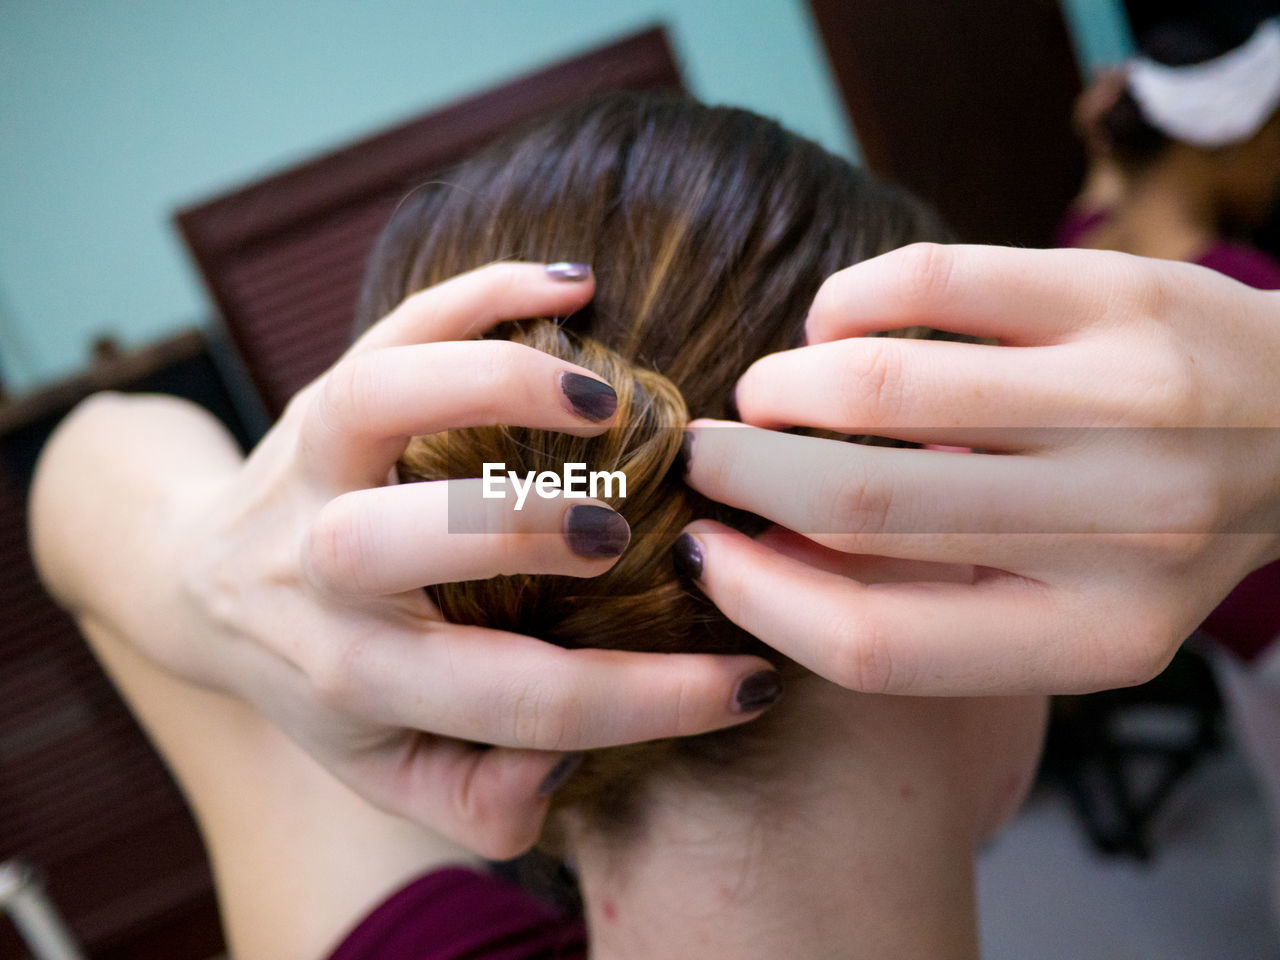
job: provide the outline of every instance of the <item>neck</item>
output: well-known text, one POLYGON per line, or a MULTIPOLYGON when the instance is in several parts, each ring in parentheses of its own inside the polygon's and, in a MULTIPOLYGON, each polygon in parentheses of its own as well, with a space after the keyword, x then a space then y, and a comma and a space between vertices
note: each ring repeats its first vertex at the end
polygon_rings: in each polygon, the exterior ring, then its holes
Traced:
POLYGON ((1216 195, 1198 157, 1175 151, 1135 180, 1127 196, 1117 207, 1109 227, 1111 236, 1105 238, 1104 245, 1137 255, 1178 260, 1193 260, 1219 236, 1216 195))
POLYGON ((957 795, 954 769, 900 743, 887 746, 874 728, 861 730, 863 763, 848 764, 848 752, 825 749, 786 757, 785 779, 745 790, 714 789, 688 775, 666 777, 648 790, 642 834, 620 843, 571 827, 587 912, 593 960, 638 960, 655 957, 750 960, 754 958, 975 958, 978 952, 973 887, 973 808, 957 795))

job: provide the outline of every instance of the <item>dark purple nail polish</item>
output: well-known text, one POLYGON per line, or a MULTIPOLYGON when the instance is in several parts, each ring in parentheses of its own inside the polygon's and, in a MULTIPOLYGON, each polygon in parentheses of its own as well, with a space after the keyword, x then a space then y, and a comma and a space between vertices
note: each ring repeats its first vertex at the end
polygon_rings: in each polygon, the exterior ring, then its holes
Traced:
POLYGON ((545 271, 548 276, 555 280, 571 282, 581 282, 590 278, 592 270, 588 264, 574 262, 557 262, 546 265, 545 271))
POLYGON ((736 711, 742 713, 758 711, 774 704, 781 698, 783 688, 781 675, 775 670, 766 670, 750 675, 740 682, 734 694, 733 706, 736 711))
POLYGON ((696 440, 696 437, 692 431, 686 429, 683 434, 682 441, 677 461, 680 467, 682 473, 687 475, 690 469, 692 457, 696 440))
POLYGON ((571 753, 566 755, 554 766, 541 783, 538 790, 540 795, 549 796, 553 794, 567 782, 582 764, 585 755, 578 753, 571 753))
POLYGON ((593 559, 620 557, 628 544, 631 532, 627 521, 615 510, 592 504, 573 505, 567 512, 565 522, 565 536, 571 550, 580 556, 593 559))
POLYGON ((691 535, 686 533, 679 536, 672 548, 672 559, 677 575, 685 580, 696 582, 701 579, 703 567, 703 552, 701 544, 691 535))
POLYGON ((618 402, 616 393, 610 385, 601 380, 572 372, 562 372, 559 376, 559 385, 573 412, 586 420, 597 423, 607 420, 616 412, 618 402))

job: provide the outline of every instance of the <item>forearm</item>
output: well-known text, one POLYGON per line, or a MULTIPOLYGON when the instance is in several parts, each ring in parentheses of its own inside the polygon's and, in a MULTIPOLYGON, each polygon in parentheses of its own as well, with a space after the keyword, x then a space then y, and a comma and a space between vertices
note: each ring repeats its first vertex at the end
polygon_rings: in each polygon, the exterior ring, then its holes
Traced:
POLYGON ((366 910, 411 875, 442 863, 466 860, 468 855, 434 833, 379 811, 354 795, 248 704, 185 681, 232 688, 220 681, 227 664, 217 664, 218 638, 208 636, 184 598, 181 577, 193 575, 194 522, 243 461, 232 439, 208 412, 172 397, 101 394, 83 403, 58 427, 42 454, 32 492, 31 538, 38 567, 51 593, 76 616, 98 658, 172 770, 195 811, 213 859, 224 917, 237 957, 317 958, 366 910), (279 924, 302 903, 311 906, 305 922, 279 924))
POLYGON ((198 671, 196 649, 184 648, 191 633, 181 622, 176 580, 184 545, 182 531, 185 520, 198 512, 201 500, 237 469, 242 459, 232 438, 212 416, 197 406, 172 397, 98 394, 82 403, 57 427, 41 456, 32 487, 30 533, 35 562, 49 592, 78 619, 126 637, 150 657, 190 678, 198 671))
POLYGON ((131 644, 91 624, 84 633, 101 662, 175 776, 196 816, 213 865, 222 919, 233 955, 244 960, 311 960, 326 955, 339 937, 380 901, 413 876, 449 864, 477 862, 475 857, 431 831, 376 809, 345 787, 251 706, 212 691, 197 688, 157 668, 131 644))

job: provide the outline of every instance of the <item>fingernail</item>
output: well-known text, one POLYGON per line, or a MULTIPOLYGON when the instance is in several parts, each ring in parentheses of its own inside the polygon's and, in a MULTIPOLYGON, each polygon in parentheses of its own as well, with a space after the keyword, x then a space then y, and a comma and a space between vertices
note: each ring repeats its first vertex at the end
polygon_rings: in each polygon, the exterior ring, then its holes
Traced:
POLYGON ((610 385, 601 380, 580 374, 566 371, 559 374, 559 386, 574 413, 583 418, 592 422, 602 422, 613 416, 617 409, 618 402, 616 393, 610 385))
POLYGON ((702 545, 691 535, 686 533, 680 535, 672 547, 672 559, 677 575, 683 579, 696 582, 701 579, 704 559, 702 545))
POLYGON ((592 272, 590 266, 584 263, 570 262, 555 262, 545 266, 545 272, 551 278, 558 281, 581 282, 590 278, 592 272))
POLYGON ((740 682, 734 694, 733 704, 735 711, 741 713, 758 711, 774 704, 782 697, 782 676, 775 670, 764 670, 749 676, 740 682))
POLYGON ((571 507, 566 513, 565 526, 565 535, 571 550, 580 556, 593 559, 618 557, 623 553, 630 539, 630 528, 626 520, 617 512, 609 508, 591 504, 582 504, 571 507))
POLYGON ((682 473, 687 474, 690 468, 692 456, 696 440, 696 437, 691 430, 686 429, 683 434, 681 445, 678 458, 682 473))
POLYGON ((583 753, 570 753, 561 758, 544 779, 537 790, 540 795, 549 796, 553 794, 566 783, 582 764, 584 757, 583 753))

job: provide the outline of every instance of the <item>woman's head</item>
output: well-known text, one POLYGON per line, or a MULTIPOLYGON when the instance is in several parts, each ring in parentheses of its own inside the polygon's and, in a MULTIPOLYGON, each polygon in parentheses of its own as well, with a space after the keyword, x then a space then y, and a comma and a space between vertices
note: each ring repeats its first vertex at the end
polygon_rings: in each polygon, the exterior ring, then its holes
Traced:
POLYGON ((660 371, 680 390, 693 417, 725 414, 733 382, 753 359, 800 343, 807 304, 823 279, 844 266, 916 240, 945 238, 943 229, 927 208, 865 176, 841 159, 747 111, 704 107, 686 99, 619 94, 569 109, 491 147, 437 181, 420 186, 401 203, 373 257, 359 312, 363 326, 388 312, 403 295, 495 259, 590 262, 598 282, 593 303, 559 325, 567 331, 588 336, 641 367, 660 371))
MULTIPOLYGON (((780 659, 730 623, 676 574, 668 552, 683 525, 696 516, 728 517, 728 511, 701 499, 683 484, 677 462, 683 426, 691 416, 726 416, 737 377, 763 354, 799 345, 808 306, 824 278, 843 267, 913 241, 946 239, 936 219, 922 206, 770 121, 739 110, 706 107, 684 99, 618 94, 565 111, 485 151, 441 180, 416 189, 400 206, 373 257, 360 309, 363 325, 386 313, 407 294, 496 259, 590 262, 597 278, 594 302, 570 318, 508 324, 498 333, 591 369, 610 382, 620 394, 616 426, 595 439, 532 430, 486 427, 415 439, 400 464, 404 480, 478 476, 485 462, 501 462, 520 472, 561 469, 565 462, 584 462, 590 470, 625 471, 628 496, 609 501, 632 525, 632 544, 609 572, 597 578, 514 576, 434 588, 431 596, 449 619, 533 634, 558 644, 664 652, 754 652, 780 659)), ((652 771, 679 766, 726 779, 768 753, 769 723, 683 740, 593 752, 556 799, 599 827, 625 827, 634 823, 636 801, 652 771)))
POLYGON ((1175 19, 1155 25, 1140 38, 1140 56, 1130 64, 1126 88, 1100 119, 1100 135, 1115 158, 1131 175, 1140 176, 1174 156, 1196 172, 1197 180, 1217 193, 1226 218, 1248 226, 1265 217, 1275 198, 1276 179, 1280 177, 1280 82, 1280 24, 1255 18, 1175 19))

